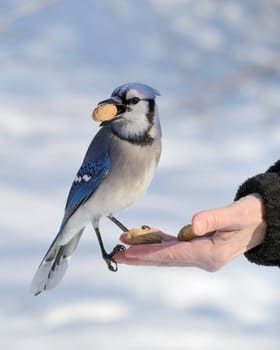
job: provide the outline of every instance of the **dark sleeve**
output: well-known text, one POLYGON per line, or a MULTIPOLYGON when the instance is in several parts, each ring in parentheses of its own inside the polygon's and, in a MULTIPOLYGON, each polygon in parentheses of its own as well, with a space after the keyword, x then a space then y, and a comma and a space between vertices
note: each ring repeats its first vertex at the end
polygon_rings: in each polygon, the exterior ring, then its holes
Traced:
POLYGON ((267 225, 267 230, 264 241, 263 243, 245 253, 246 258, 250 261, 260 265, 275 266, 280 267, 280 161, 279 161, 269 168, 267 172, 250 178, 241 185, 238 190, 235 199, 236 200, 247 195, 254 193, 259 193, 262 197, 265 209, 265 218, 267 225))

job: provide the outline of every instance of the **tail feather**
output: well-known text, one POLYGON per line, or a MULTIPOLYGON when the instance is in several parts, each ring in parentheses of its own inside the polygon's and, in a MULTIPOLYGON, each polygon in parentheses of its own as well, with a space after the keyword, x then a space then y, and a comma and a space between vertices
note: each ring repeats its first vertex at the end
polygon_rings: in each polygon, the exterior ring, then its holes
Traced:
POLYGON ((64 245, 59 245, 56 238, 51 247, 42 261, 32 280, 30 290, 33 295, 37 295, 46 290, 54 289, 62 279, 66 271, 72 255, 79 241, 84 229, 81 229, 69 242, 64 245))

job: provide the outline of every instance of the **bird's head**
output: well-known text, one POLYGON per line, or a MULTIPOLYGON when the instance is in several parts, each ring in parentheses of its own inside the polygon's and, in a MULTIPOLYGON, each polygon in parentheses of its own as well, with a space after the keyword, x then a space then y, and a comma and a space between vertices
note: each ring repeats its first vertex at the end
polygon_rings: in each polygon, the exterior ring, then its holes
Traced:
POLYGON ((129 83, 120 86, 114 90, 110 98, 99 103, 97 108, 107 106, 111 106, 111 114, 109 120, 102 121, 101 126, 110 124, 113 132, 119 137, 134 143, 147 143, 152 142, 154 138, 160 136, 160 124, 159 124, 157 107, 155 101, 157 95, 159 95, 158 91, 144 84, 138 83, 129 83))

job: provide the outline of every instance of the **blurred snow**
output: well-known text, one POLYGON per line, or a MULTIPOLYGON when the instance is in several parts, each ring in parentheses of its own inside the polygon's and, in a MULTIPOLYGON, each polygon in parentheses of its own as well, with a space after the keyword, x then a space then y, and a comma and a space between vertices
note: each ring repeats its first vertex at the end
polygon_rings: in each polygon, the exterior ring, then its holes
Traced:
MULTIPOLYGON (((13 350, 61 348, 66 349, 151 349, 234 350, 246 348, 258 350, 279 350, 280 281, 278 268, 256 267, 240 257, 214 275, 194 268, 153 268, 120 266, 118 274, 109 273, 103 263, 91 227, 87 229, 64 279, 57 289, 34 298, 28 292, 30 280, 59 226, 68 190, 89 143, 99 127, 89 117, 96 103, 107 97, 116 86, 128 81, 141 81, 158 89, 162 93, 158 100, 164 137, 162 159, 155 179, 144 199, 117 216, 129 226, 134 227, 144 223, 174 234, 200 209, 222 206, 231 202, 238 187, 247 177, 264 171, 279 158, 280 136, 280 113, 279 42, 280 5, 277 0, 222 1, 218 0, 149 0, 139 1, 85 0, 81 2, 61 0, 10 0, 0 2, 0 158, 2 164, 0 174, 0 226, 3 238, 0 246, 1 272, 0 344, 2 349, 13 350)), ((104 220, 102 226, 106 247, 114 247, 120 233, 111 223, 104 220)))

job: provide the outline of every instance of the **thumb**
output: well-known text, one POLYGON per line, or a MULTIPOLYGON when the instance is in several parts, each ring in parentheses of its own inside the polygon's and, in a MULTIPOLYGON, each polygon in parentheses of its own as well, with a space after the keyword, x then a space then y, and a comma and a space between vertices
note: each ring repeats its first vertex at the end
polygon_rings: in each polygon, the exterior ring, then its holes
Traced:
POLYGON ((230 207, 226 207, 224 208, 207 210, 199 212, 193 216, 192 221, 192 228, 194 233, 198 235, 203 235, 209 232, 223 229, 232 230, 238 229, 236 222, 236 217, 231 212, 230 207))

